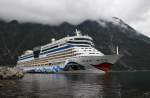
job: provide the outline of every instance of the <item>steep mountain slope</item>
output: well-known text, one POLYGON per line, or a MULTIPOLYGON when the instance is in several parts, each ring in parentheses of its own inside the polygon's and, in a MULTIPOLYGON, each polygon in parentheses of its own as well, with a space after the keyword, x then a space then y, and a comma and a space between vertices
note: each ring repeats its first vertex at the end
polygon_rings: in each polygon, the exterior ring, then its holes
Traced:
POLYGON ((58 26, 54 26, 46 25, 31 23, 19 23, 15 20, 8 23, 4 22, 5 21, 0 21, 0 64, 7 65, 11 64, 15 64, 17 59, 17 56, 23 53, 23 51, 28 50, 26 49, 31 49, 36 46, 43 45, 49 43, 52 37, 58 39, 63 37, 67 35, 73 35, 73 32, 76 28, 80 30, 83 34, 87 34, 93 38, 95 43, 96 48, 106 54, 113 54, 114 51, 115 53, 115 47, 119 45, 119 52, 123 54, 124 55, 122 59, 114 66, 113 65, 113 69, 150 69, 150 64, 149 60, 150 56, 150 39, 142 34, 138 33, 132 28, 121 20, 115 17, 111 19, 113 20, 103 20, 101 19, 97 21, 94 21, 88 20, 78 25, 72 25, 68 23, 65 23, 65 22, 58 26))

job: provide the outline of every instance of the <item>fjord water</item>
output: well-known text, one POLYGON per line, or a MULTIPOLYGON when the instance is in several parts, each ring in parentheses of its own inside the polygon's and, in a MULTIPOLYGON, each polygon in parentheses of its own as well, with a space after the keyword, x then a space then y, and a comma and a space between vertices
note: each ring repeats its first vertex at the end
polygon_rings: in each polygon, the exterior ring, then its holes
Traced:
POLYGON ((26 74, 23 79, 19 80, 15 80, 15 84, 10 86, 11 85, 4 87, 0 87, 0 98, 150 98, 150 97, 147 97, 146 93, 150 92, 150 72, 148 71, 141 71, 137 72, 117 72, 109 73, 104 75, 100 74, 26 74))

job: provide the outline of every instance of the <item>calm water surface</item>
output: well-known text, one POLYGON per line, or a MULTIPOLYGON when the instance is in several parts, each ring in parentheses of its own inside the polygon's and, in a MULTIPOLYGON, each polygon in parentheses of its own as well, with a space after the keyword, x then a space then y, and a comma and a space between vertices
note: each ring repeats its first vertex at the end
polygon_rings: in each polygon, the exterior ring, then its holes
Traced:
POLYGON ((12 86, 1 87, 0 90, 0 98, 150 98, 147 94, 143 94, 146 93, 150 92, 150 72, 146 71, 148 72, 118 72, 110 73, 105 75, 95 74, 26 74, 23 79, 19 80, 15 80, 15 84, 11 85, 12 86))

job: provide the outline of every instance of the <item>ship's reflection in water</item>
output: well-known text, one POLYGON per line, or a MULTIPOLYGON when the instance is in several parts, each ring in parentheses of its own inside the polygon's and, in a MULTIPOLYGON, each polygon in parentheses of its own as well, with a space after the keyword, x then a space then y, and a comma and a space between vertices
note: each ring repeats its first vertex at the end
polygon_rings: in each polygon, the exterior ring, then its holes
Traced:
POLYGON ((0 96, 3 97, 8 97, 13 98, 11 97, 28 98, 78 98, 138 98, 136 97, 142 98, 143 97, 143 93, 150 91, 150 84, 149 86, 150 81, 148 78, 148 73, 150 74, 150 72, 143 72, 135 73, 128 72, 126 73, 115 73, 103 75, 97 74, 26 74, 24 78, 22 80, 18 80, 16 81, 16 85, 8 86, 10 87, 4 87, 0 88, 0 96))

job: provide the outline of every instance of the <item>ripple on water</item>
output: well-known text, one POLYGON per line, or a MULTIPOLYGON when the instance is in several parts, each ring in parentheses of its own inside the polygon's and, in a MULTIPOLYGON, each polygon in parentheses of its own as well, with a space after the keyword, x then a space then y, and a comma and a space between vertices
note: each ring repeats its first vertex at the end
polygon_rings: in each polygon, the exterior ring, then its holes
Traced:
MULTIPOLYGON (((140 94, 145 91, 141 88, 140 83, 144 83, 145 85, 141 86, 144 87, 148 90, 150 90, 148 85, 150 81, 148 80, 147 79, 148 83, 144 81, 147 81, 141 75, 137 74, 138 77, 137 79, 136 74, 130 73, 116 74, 112 73, 114 74, 105 75, 93 74, 26 74, 23 79, 19 80, 15 80, 13 85, 6 86, 0 88, 0 98, 17 98, 15 97, 22 98, 127 98, 126 96, 135 95, 130 93, 129 91, 134 91, 132 90, 136 89, 136 93, 140 94)), ((145 74, 142 75, 145 76, 145 74)), ((137 97, 132 97, 135 98, 137 97)))

